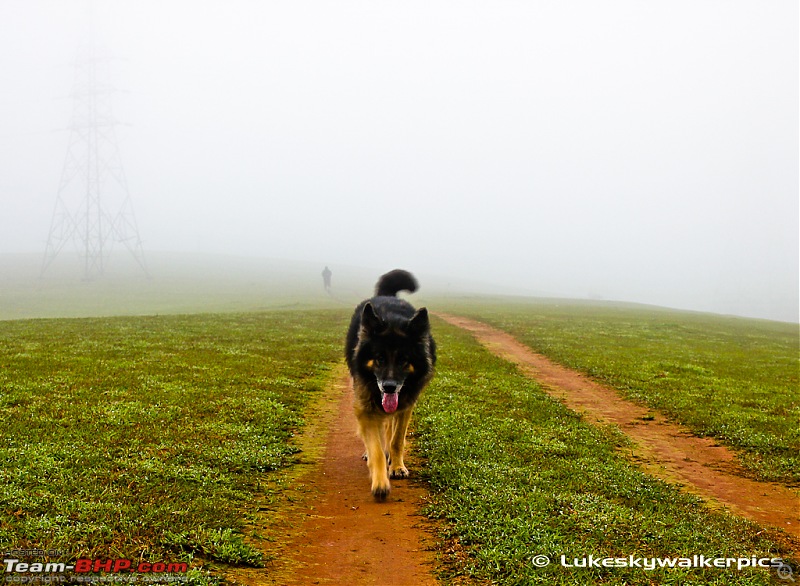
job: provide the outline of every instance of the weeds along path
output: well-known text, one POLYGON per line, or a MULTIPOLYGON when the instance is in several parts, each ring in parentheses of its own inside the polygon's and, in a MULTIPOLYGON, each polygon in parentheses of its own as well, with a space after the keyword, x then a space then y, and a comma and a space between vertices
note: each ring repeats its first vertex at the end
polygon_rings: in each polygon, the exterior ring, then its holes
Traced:
POLYGON ((571 409, 583 413, 587 420, 615 424, 636 443, 634 457, 649 473, 669 481, 683 484, 687 490, 729 508, 733 512, 762 524, 777 527, 796 537, 800 537, 800 496, 783 485, 756 481, 743 477, 733 452, 711 439, 694 436, 683 426, 670 422, 652 410, 622 398, 613 390, 603 386, 576 372, 556 364, 533 351, 510 335, 481 322, 454 315, 437 313, 438 317, 473 334, 477 340, 495 354, 516 364, 525 373, 539 382, 548 393, 562 401, 571 409))
POLYGON ((349 374, 342 366, 330 389, 307 410, 307 422, 301 439, 302 461, 296 467, 300 470, 288 483, 283 504, 264 507, 269 510, 261 515, 278 531, 271 542, 263 542, 258 546, 271 560, 264 569, 239 569, 226 577, 233 584, 327 585, 345 586, 365 585, 430 586, 438 583, 432 576, 434 554, 426 542, 433 539, 421 527, 424 522, 418 511, 426 490, 414 482, 413 475, 418 468, 412 453, 407 460, 413 479, 392 480, 392 491, 385 503, 376 502, 371 494, 367 467, 361 456, 365 448, 356 434, 356 423, 352 405, 352 390, 349 374))

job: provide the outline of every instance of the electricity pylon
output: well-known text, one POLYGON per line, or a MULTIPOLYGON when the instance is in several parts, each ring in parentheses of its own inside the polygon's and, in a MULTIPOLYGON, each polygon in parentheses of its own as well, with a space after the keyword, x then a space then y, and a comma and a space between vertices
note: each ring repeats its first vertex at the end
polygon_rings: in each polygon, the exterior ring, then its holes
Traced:
POLYGON ((96 46, 92 34, 90 41, 80 48, 74 65, 75 78, 72 96, 73 108, 69 131, 68 149, 63 167, 41 271, 42 276, 68 242, 72 241, 80 252, 83 263, 84 279, 89 280, 103 275, 108 257, 114 243, 123 243, 145 273, 149 277, 115 132, 116 121, 111 112, 111 96, 113 89, 109 82, 109 58, 106 52, 96 46))

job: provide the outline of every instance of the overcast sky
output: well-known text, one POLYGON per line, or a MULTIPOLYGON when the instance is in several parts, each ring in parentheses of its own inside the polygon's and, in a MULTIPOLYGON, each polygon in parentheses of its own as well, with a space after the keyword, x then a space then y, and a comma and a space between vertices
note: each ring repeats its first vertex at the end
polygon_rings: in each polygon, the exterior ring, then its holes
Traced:
MULTIPOLYGON (((457 276, 555 294, 624 300, 777 319, 798 320, 798 22, 798 0, 579 0, 377 2, 373 1, 101 0, 94 7, 96 35, 114 58, 110 63, 117 139, 146 251, 213 252, 316 261, 322 264, 393 268, 457 276)), ((90 22, 87 0, 0 0, 0 253, 43 252, 69 139, 74 61, 90 22)))

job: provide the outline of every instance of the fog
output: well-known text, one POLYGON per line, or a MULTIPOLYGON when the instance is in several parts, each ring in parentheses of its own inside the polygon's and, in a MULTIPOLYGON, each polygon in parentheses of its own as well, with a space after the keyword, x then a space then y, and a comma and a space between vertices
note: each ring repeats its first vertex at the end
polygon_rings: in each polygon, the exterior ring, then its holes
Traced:
MULTIPOLYGON (((798 321, 798 158, 798 4, 796 0, 584 1, 268 2, 236 0, 102 0, 93 7, 96 37, 109 51, 117 139, 145 251, 236 255, 314 263, 382 271, 396 267, 533 294, 619 300, 788 321, 798 321)), ((69 0, 1 0, 0 17, 0 254, 44 252, 68 141, 75 55, 89 28, 89 2, 69 0)))

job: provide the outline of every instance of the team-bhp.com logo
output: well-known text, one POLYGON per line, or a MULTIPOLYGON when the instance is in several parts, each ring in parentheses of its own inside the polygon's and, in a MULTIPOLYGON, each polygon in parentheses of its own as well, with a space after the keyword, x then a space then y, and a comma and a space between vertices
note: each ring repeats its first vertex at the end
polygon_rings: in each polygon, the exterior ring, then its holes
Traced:
POLYGON ((156 562, 136 561, 122 558, 112 559, 93 559, 81 558, 70 564, 63 562, 26 562, 13 558, 3 559, 4 581, 13 583, 32 582, 30 578, 69 574, 78 575, 103 573, 155 574, 185 574, 188 570, 188 564, 184 562, 156 562))

